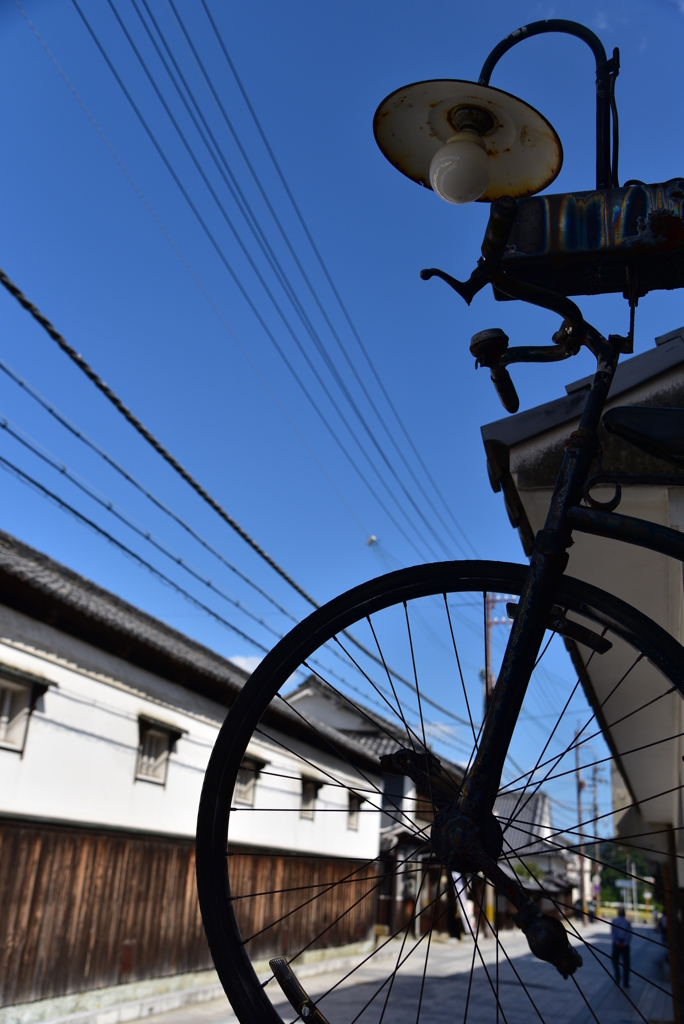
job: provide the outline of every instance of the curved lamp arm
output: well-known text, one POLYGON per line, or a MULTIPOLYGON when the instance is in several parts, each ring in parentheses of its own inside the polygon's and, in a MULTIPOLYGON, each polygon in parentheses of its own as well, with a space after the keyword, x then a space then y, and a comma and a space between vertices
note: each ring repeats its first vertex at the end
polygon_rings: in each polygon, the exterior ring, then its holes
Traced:
POLYGON ((564 19, 549 19, 532 23, 516 30, 505 38, 491 51, 482 68, 478 84, 488 85, 493 69, 501 57, 516 44, 529 37, 548 32, 560 32, 578 37, 592 49, 596 63, 596 188, 603 189, 617 186, 617 112, 614 96, 614 82, 619 72, 619 49, 614 49, 612 58, 608 61, 604 46, 594 32, 579 23, 564 19), (613 112, 613 165, 611 169, 611 150, 610 137, 611 107, 613 112))

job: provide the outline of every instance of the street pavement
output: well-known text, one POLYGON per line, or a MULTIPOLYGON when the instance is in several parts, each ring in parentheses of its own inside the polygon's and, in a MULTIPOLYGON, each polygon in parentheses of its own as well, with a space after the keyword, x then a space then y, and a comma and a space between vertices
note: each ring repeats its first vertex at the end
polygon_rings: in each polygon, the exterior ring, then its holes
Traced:
MULTIPOLYGON (((583 965, 576 974, 576 980, 563 980, 553 967, 531 956, 524 936, 516 930, 503 932, 499 949, 498 976, 499 1008, 494 995, 497 984, 497 945, 492 937, 480 942, 481 959, 470 938, 431 942, 419 1019, 426 1024, 528 1024, 540 1020, 548 1024, 622 1024, 666 1022, 673 1020, 665 951, 653 929, 637 928, 632 941, 632 973, 629 989, 619 989, 614 985, 609 928, 605 924, 579 926, 583 941, 573 940, 583 956, 583 965)), ((294 969, 309 995, 317 1001, 330 1024, 350 1024, 358 1016, 359 1024, 379 1024, 388 986, 381 987, 396 964, 401 944, 393 940, 333 991, 328 991, 346 971, 327 971, 324 964, 294 969)), ((384 1024, 416 1024, 427 941, 422 941, 397 973, 384 1015, 384 1024)), ((235 1024, 235 1018, 226 1000, 218 1000, 184 1008, 149 1018, 150 1024, 235 1024)), ((289 1022, 296 1016, 280 993, 275 1005, 284 1021, 289 1022)), ((411 947, 408 943, 402 952, 404 957, 411 947)), ((350 959, 347 970, 356 964, 350 959)))

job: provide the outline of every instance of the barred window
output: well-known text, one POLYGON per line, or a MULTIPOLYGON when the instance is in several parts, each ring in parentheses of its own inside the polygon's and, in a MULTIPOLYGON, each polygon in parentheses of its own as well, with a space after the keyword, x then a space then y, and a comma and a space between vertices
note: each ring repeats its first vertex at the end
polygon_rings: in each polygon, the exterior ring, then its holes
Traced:
POLYGON ((348 830, 358 830, 360 810, 363 800, 357 793, 349 792, 349 800, 347 826, 348 830))
POLYGON ((313 820, 318 789, 319 790, 323 784, 315 780, 302 778, 302 786, 300 812, 300 818, 304 819, 313 820))
POLYGON ((257 780, 260 772, 266 763, 253 758, 243 758, 242 763, 238 771, 234 791, 234 803, 250 806, 254 806, 257 780))
POLYGON ((0 746, 20 751, 23 749, 31 706, 31 687, 8 681, 0 677, 0 746))
POLYGON ((156 783, 163 786, 166 782, 168 770, 169 757, 177 740, 182 734, 182 730, 139 716, 139 742, 136 772, 136 779, 156 783))

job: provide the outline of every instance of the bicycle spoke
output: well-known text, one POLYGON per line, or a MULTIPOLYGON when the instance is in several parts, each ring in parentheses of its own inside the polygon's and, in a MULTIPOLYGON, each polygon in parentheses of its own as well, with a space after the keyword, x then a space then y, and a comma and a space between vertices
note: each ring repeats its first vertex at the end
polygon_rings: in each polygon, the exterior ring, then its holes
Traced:
MULTIPOLYGON (((496 989, 492 981, 481 951, 479 946, 476 941, 475 945, 475 949, 477 953, 493 994, 497 1008, 500 1012, 504 1022, 504 1024, 508 1024, 505 1013, 500 1003, 496 989)), ((481 914, 478 920, 478 928, 481 918, 481 914)))
POLYGON ((321 732, 317 725, 315 725, 308 719, 284 697, 278 693, 278 698, 306 724, 326 745, 335 756, 339 757, 352 767, 368 784, 374 787, 380 796, 382 796, 382 792, 379 787, 374 784, 357 765, 354 765, 340 747, 333 744, 332 740, 321 732))
MULTIPOLYGON (((498 928, 495 934, 496 943, 501 950, 516 976, 523 990, 527 996, 542 1024, 546 1024, 527 987, 520 976, 506 950, 499 938, 498 928)), ((478 905, 481 914, 483 913, 482 906, 474 895, 474 901, 478 905)))
MULTIPOLYGON (((584 671, 577 679, 567 700, 550 734, 538 759, 532 774, 538 770, 542 759, 566 712, 581 682, 583 675, 587 673, 589 665, 594 657, 595 652, 592 652, 584 671)), ((518 810, 523 793, 521 794, 510 816, 509 821, 503 829, 504 834, 511 821, 518 810)), ((539 790, 541 783, 537 788, 532 795, 539 790)), ((566 750, 561 756, 559 760, 565 755, 566 750)), ((523 804, 523 810, 526 804, 523 804)))
POLYGON ((570 980, 572 981, 591 1014, 592 1018, 596 1021, 596 1024, 600 1024, 600 1023, 594 1011, 589 1003, 587 998, 579 984, 576 979, 574 975, 570 975, 570 980))
MULTIPOLYGON (((615 760, 615 755, 610 754, 605 757, 596 760, 558 773, 545 776, 544 781, 552 781, 570 775, 575 774, 580 771, 615 760)), ((667 742, 671 742, 684 736, 684 732, 680 732, 649 743, 620 752, 620 758, 649 749, 667 742)), ((520 791, 517 789, 511 789, 503 786, 498 795, 514 793, 520 791)))
MULTIPOLYGON (((518 830, 524 832, 533 837, 534 842, 513 848, 507 839, 506 841, 510 848, 512 853, 520 859, 520 852, 539 841, 539 837, 534 833, 519 827, 518 830)), ((615 865, 594 856, 587 854, 580 854, 580 857, 589 862, 613 869, 615 869, 615 865)), ((646 878, 629 872, 624 869, 621 874, 643 884, 649 884, 646 878)), ((564 845, 552 842, 551 838, 545 837, 545 841, 550 843, 561 852, 569 848, 564 845)), ((663 891, 669 894, 675 896, 676 894, 668 889, 663 891)))
POLYGON ((459 904, 462 915, 468 923, 468 927, 474 942, 466 999, 464 1013, 464 1019, 463 1024, 467 1024, 467 1020, 469 1008, 474 970, 475 960, 478 944, 479 933, 482 916, 478 915, 476 930, 473 935, 472 926, 468 917, 463 909, 459 896, 459 904))
MULTIPOLYGON (((577 827, 592 824, 605 818, 610 817, 617 813, 641 806, 640 805, 681 790, 682 786, 678 785, 649 796, 641 798, 640 801, 633 801, 619 808, 614 808, 604 813, 582 821, 583 822, 577 823, 577 827)), ((544 839, 549 839, 554 837, 564 835, 565 829, 557 829, 544 839)))
POLYGON ((477 741, 475 728, 462 669, 450 614, 446 594, 443 594, 444 601, 451 639, 462 689, 474 742, 477 747, 477 741))
MULTIPOLYGON (((566 748, 561 755, 555 755, 543 762, 537 764, 534 768, 508 783, 507 785, 513 785, 527 776, 533 774, 536 770, 554 762, 558 763, 567 754, 573 752, 576 746, 585 744, 598 737, 602 736, 602 729, 598 730, 581 740, 575 739, 566 748)), ((611 729, 632 717, 640 712, 645 710, 676 691, 676 687, 672 686, 665 691, 624 715, 611 723, 606 723, 606 729, 611 729)), ((593 713, 577 735, 579 736, 595 717, 593 713)), ((634 668, 642 656, 639 656, 631 667, 629 671, 634 668)), ((629 672, 623 676, 621 683, 628 676, 629 672)))
MULTIPOLYGON (((382 1024, 394 983, 400 964, 401 956, 404 950, 410 927, 414 920, 414 915, 412 913, 406 926, 402 943, 397 959, 395 967, 390 977, 389 988, 385 1000, 378 1024, 382 1024)), ((421 880, 420 886, 416 895, 416 899, 415 906, 417 906, 419 896, 424 881, 427 876, 427 871, 421 880)))
MULTIPOLYGON (((308 759, 301 753, 295 751, 282 741, 258 728, 254 731, 270 743, 274 743, 316 771, 336 781, 335 777, 326 770, 308 759)), ((397 823, 401 824, 417 836, 423 834, 426 830, 414 828, 410 818, 401 810, 395 806, 395 810, 404 817, 403 821, 391 814, 385 806, 374 804, 367 800, 375 810, 386 814, 397 823)), ((374 787, 372 791, 382 798, 384 793, 371 782, 374 787)), ((345 787, 354 792, 350 787, 345 787)))
POLYGON ((401 704, 395 688, 389 671, 387 667, 386 661, 374 628, 371 617, 367 616, 366 618, 370 628, 380 657, 384 668, 387 675, 388 681, 397 704, 398 709, 404 725, 409 743, 415 750, 411 733, 403 713, 401 704))
MULTIPOLYGON (((398 717, 406 729, 409 741, 413 745, 408 726, 399 701, 397 709, 393 706, 381 690, 345 649, 336 636, 335 640, 345 652, 354 665, 367 681, 374 691, 377 692, 394 716, 398 717)), ((372 722, 375 727, 380 729, 393 739, 396 740, 396 736, 393 736, 381 723, 374 719, 363 709, 352 701, 331 684, 324 680, 340 697, 353 705, 359 714, 363 717, 372 722)))
MULTIPOLYGON (((598 958, 598 953, 610 959, 610 955, 606 953, 599 948, 595 947, 585 939, 563 911, 562 906, 548 891, 542 888, 541 890, 546 898, 558 909, 561 915, 574 937, 579 938, 583 945, 607 974, 613 980, 608 969, 598 958)), ((634 975, 664 994, 670 996, 669 992, 649 979, 634 970, 630 970, 634 975)), ((644 1024, 650 1024, 641 1013, 624 990, 622 990, 625 996, 644 1022, 644 1024)), ((508 856, 504 854, 504 858, 508 860, 508 856)))
MULTIPOLYGON (((423 739, 423 748, 427 755, 428 747, 425 732, 425 727, 417 671, 415 655, 407 605, 406 601, 403 602, 404 608, 414 677, 423 739)), ((430 764, 430 758, 426 755, 426 764, 430 802, 432 806, 433 816, 435 812, 434 801, 432 791, 432 776, 430 764)))
MULTIPOLYGON (((334 991, 345 981, 375 956, 390 942, 403 932, 405 925, 401 926, 381 944, 359 963, 354 966, 333 985, 317 998, 317 1002, 320 1002, 334 991)), ((389 976, 376 991, 362 1008, 355 1020, 365 1011, 389 981, 389 976)), ((425 913, 445 895, 447 890, 439 892, 435 899, 419 912, 418 917, 425 913)), ((449 906, 455 902, 456 894, 449 899, 449 906)), ((423 935, 416 944, 417 945, 424 939, 423 935)), ((414 946, 409 955, 413 952, 414 946)))
MULTIPOLYGON (((419 1024, 425 985, 425 982, 433 930, 435 921, 435 916, 438 904, 437 900, 434 901, 432 917, 428 933, 428 939, 420 989, 418 1006, 416 1020, 416 1024, 419 1024)), ((441 877, 442 864, 439 865, 440 877, 441 877)), ((437 888, 439 890, 439 881, 437 888)))

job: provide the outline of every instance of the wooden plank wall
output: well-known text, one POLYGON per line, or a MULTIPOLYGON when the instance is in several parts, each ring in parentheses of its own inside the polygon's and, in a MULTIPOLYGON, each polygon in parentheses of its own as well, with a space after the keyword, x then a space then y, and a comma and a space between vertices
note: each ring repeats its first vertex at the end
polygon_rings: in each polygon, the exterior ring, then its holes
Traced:
POLYGON ((194 843, 190 842, 4 822, 0 824, 0 1005, 10 1005, 143 979, 210 968, 212 964, 201 921, 196 891, 194 843))
MULTIPOLYGON (((210 968, 212 964, 202 925, 196 891, 194 842, 6 821, 0 822, 0 1007, 124 983, 210 968)), ((376 909, 375 866, 360 868, 355 862, 231 851, 232 893, 245 897, 234 902, 244 938, 253 937, 247 948, 253 958, 295 951, 310 943, 312 948, 342 945, 368 938, 372 933, 376 909)))
POLYGON ((366 940, 372 936, 377 913, 378 891, 376 865, 346 860, 262 855, 232 852, 229 865, 230 885, 240 930, 252 960, 294 953, 306 947, 312 949, 332 947, 366 940))

